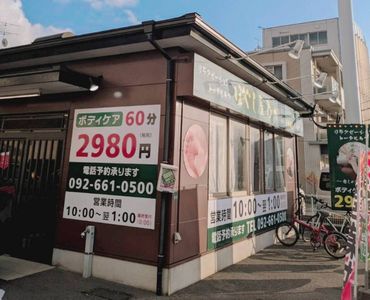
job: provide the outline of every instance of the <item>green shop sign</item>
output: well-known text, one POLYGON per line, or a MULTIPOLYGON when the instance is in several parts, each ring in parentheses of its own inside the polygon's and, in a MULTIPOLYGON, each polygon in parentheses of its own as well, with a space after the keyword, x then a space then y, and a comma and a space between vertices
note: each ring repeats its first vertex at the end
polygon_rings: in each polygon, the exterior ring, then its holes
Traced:
POLYGON ((365 125, 355 124, 333 124, 328 126, 327 132, 328 134, 328 149, 329 155, 330 175, 331 197, 332 208, 338 210, 347 210, 352 209, 353 203, 353 197, 356 191, 356 179, 358 171, 358 160, 360 151, 366 146, 366 132, 365 125))
POLYGON ((260 195, 229 198, 213 200, 209 200, 208 205, 208 244, 208 249, 215 249, 247 237, 253 234, 265 231, 270 230, 280 223, 287 220, 287 193, 275 193, 273 194, 266 194, 260 195))
POLYGON ((122 112, 106 112, 102 113, 81 113, 77 114, 76 126, 79 127, 108 127, 121 126, 123 121, 123 116, 122 112))

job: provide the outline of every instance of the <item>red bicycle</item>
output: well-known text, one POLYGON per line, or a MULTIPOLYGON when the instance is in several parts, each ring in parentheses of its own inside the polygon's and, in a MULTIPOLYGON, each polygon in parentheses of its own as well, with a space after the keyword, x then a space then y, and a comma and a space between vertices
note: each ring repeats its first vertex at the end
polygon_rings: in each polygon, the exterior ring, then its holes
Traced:
POLYGON ((305 230, 311 232, 310 237, 310 243, 314 250, 314 251, 322 245, 324 245, 324 248, 329 255, 337 259, 345 257, 347 245, 347 238, 340 232, 331 230, 323 224, 324 220, 328 217, 329 213, 322 212, 318 226, 312 224, 300 219, 297 216, 300 210, 301 203, 302 199, 300 194, 298 200, 298 209, 295 213, 290 223, 287 221, 278 224, 275 230, 276 236, 280 243, 286 246, 292 246, 296 244, 299 238, 299 231, 296 224, 305 230))

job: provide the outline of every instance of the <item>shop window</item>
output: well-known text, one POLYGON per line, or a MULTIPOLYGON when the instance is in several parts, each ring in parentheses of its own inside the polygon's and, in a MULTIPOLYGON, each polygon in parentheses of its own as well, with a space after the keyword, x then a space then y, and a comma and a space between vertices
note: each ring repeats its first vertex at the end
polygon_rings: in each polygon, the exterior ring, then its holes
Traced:
POLYGON ((261 190, 261 179, 260 181, 261 175, 260 177, 261 171, 260 173, 261 168, 260 164, 261 164, 260 152, 261 144, 261 137, 260 130, 253 127, 250 127, 250 163, 251 167, 250 170, 251 170, 250 174, 251 190, 255 193, 259 193, 261 190))
POLYGON ((329 169, 329 160, 328 149, 328 145, 326 144, 321 144, 320 147, 320 168, 323 169, 329 169))
POLYGON ((246 128, 244 124, 234 121, 230 121, 229 132, 230 156, 229 172, 230 176, 230 192, 246 191, 246 178, 245 174, 246 166, 246 128))
POLYGON ((284 191, 285 187, 285 155, 284 142, 283 137, 279 136, 280 135, 275 135, 274 140, 275 148, 274 146, 275 152, 274 158, 275 164, 274 162, 276 172, 275 181, 275 190, 278 191, 284 191))
POLYGON ((264 158, 265 186, 265 192, 274 190, 274 155, 273 134, 265 131, 264 136, 264 158))
POLYGON ((209 155, 209 190, 210 194, 226 194, 227 190, 227 181, 226 183, 227 173, 227 125, 226 118, 220 117, 215 115, 211 115, 210 122, 210 139, 209 148, 210 146, 209 155))

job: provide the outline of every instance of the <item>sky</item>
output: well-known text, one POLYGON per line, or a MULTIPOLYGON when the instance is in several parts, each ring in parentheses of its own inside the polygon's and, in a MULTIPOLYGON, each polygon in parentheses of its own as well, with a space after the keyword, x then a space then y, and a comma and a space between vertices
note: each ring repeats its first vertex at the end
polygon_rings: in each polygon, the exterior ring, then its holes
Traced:
MULTIPOLYGON (((59 32, 70 31, 77 35, 133 25, 149 20, 159 20, 176 17, 192 12, 196 12, 212 27, 243 50, 250 51, 262 45, 262 28, 337 17, 338 15, 337 0, 254 0, 116 0, 0 0, 0 41, 5 37, 8 42, 7 47, 30 43, 37 37, 54 34, 59 32)), ((369 48, 370 40, 370 0, 352 0, 354 19, 362 30, 369 48)), ((0 42, 0 48, 5 47, 0 42)))

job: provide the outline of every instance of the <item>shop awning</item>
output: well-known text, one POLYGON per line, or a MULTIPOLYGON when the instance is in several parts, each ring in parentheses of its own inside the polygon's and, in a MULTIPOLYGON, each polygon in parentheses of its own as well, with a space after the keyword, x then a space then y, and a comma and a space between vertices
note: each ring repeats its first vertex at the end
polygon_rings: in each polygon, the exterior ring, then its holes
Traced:
POLYGON ((4 73, 0 75, 0 99, 7 99, 29 97, 51 94, 66 93, 90 91, 97 90, 100 78, 91 76, 73 71, 62 66, 58 65, 59 66, 54 66, 23 70, 16 71, 9 73, 4 73))

